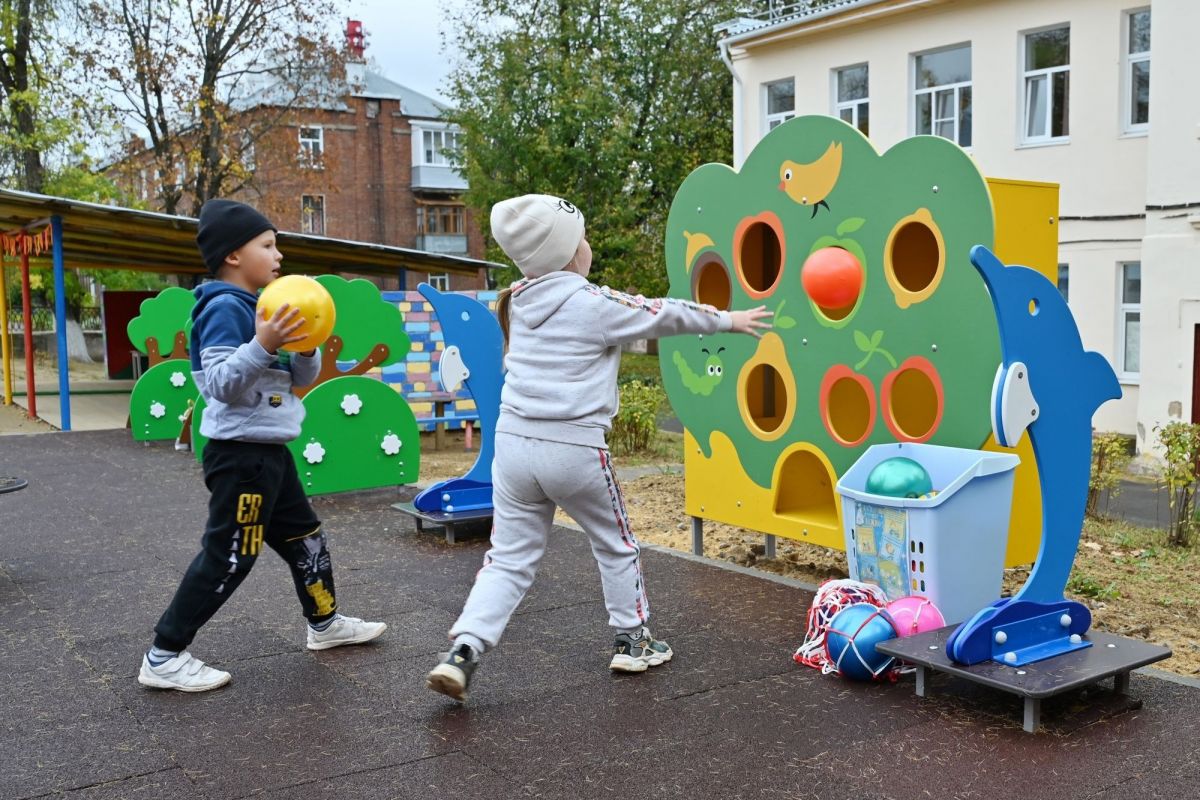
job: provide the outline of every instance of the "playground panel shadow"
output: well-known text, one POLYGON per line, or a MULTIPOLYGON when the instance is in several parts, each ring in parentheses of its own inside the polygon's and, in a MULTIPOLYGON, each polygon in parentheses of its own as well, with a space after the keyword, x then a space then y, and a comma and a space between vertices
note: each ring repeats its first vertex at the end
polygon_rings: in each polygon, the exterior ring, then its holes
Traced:
POLYGON ((389 506, 416 493, 407 487, 322 497, 314 502, 330 536, 340 606, 346 613, 388 621, 386 637, 367 646, 310 653, 287 569, 270 553, 199 637, 192 651, 234 674, 231 686, 202 696, 144 690, 133 679, 153 626, 197 547, 208 501, 197 464, 166 444, 134 444, 124 430, 4 437, 0 466, 29 480, 26 490, 0 496, 0 660, 7 668, 0 696, 8 731, 0 762, 0 797, 16 800, 50 795, 93 800, 163 795, 219 800, 247 797, 425 798, 450 793, 479 797, 606 797, 632 789, 658 797, 779 797, 872 800, 1019 794, 1022 799, 1191 797, 1200 778, 1200 689, 1135 673, 1127 701, 1098 692, 1069 695, 1043 712, 1044 732, 1024 734, 1018 702, 1008 694, 933 677, 931 702, 915 697, 908 676, 897 685, 849 683, 794 664, 789 657, 802 638, 811 594, 800 588, 657 551, 643 553, 655 631, 672 642, 676 659, 641 676, 612 676, 606 669, 610 637, 596 570, 583 535, 557 528, 533 589, 477 675, 467 708, 427 691, 422 684, 479 566, 487 542, 477 538, 449 546, 438 533, 417 534, 411 520, 389 506))

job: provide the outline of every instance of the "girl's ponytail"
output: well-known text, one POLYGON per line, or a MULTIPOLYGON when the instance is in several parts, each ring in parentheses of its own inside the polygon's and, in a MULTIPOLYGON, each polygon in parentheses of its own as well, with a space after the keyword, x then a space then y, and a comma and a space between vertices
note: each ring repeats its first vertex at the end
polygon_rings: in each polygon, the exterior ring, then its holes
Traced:
POLYGON ((512 288, 506 288, 498 292, 496 310, 497 316, 504 338, 505 346, 507 346, 509 335, 509 322, 510 304, 512 292, 512 288))

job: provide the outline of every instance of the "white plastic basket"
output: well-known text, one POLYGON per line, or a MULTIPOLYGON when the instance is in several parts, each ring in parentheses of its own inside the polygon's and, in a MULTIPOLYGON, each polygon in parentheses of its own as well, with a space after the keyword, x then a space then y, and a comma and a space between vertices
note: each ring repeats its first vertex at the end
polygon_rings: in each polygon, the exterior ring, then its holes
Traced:
POLYGON ((1020 460, 1015 455, 913 443, 898 443, 871 446, 840 479, 836 488, 842 499, 846 549, 851 579, 879 585, 891 601, 907 595, 924 595, 936 605, 949 625, 961 622, 1000 597, 1012 499, 1014 471, 1020 460), (922 499, 886 497, 865 492, 868 474, 883 460, 903 456, 920 463, 930 476, 936 495, 922 499))

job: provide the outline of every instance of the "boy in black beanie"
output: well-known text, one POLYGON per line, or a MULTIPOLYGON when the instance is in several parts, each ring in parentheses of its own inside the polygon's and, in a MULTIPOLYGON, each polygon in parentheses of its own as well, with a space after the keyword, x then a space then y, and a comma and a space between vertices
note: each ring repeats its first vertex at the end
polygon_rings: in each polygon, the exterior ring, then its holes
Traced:
POLYGON ((320 372, 320 349, 299 353, 278 352, 282 345, 301 340, 299 310, 283 305, 270 319, 257 314, 257 292, 279 276, 281 259, 274 224, 253 208, 231 200, 211 200, 201 208, 197 244, 213 280, 197 287, 190 344, 193 377, 207 405, 200 432, 209 439, 203 455, 204 481, 211 492, 208 521, 200 551, 189 567, 171 603, 156 626, 154 644, 144 656, 137 681, 144 686, 192 692, 206 691, 228 684, 231 674, 208 666, 186 651, 196 634, 246 577, 265 543, 288 562, 307 623, 307 648, 315 650, 369 641, 383 634, 386 624, 338 615, 330 558, 321 526, 302 488, 287 442, 297 437, 306 410, 291 388, 310 384, 320 372))

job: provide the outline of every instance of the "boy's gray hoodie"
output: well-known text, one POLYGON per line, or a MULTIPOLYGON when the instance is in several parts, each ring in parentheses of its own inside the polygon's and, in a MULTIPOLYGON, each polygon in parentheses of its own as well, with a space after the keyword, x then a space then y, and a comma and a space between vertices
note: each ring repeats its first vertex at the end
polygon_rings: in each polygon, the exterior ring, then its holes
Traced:
POLYGON ((687 333, 708 334, 732 328, 731 314, 695 303, 671 298, 653 299, 625 294, 592 284, 575 272, 557 271, 534 280, 514 283, 509 316, 509 347, 505 359, 506 372, 497 431, 538 439, 605 448, 605 436, 618 409, 617 377, 622 342, 687 333))
POLYGON ((320 370, 321 352, 319 348, 309 357, 280 350, 278 354, 268 353, 255 338, 256 295, 224 281, 209 281, 194 289, 197 302, 192 311, 193 324, 189 349, 194 380, 206 404, 200 431, 206 438, 266 443, 287 443, 299 435, 305 412, 302 401, 292 393, 293 385, 304 386, 314 382, 320 370))

